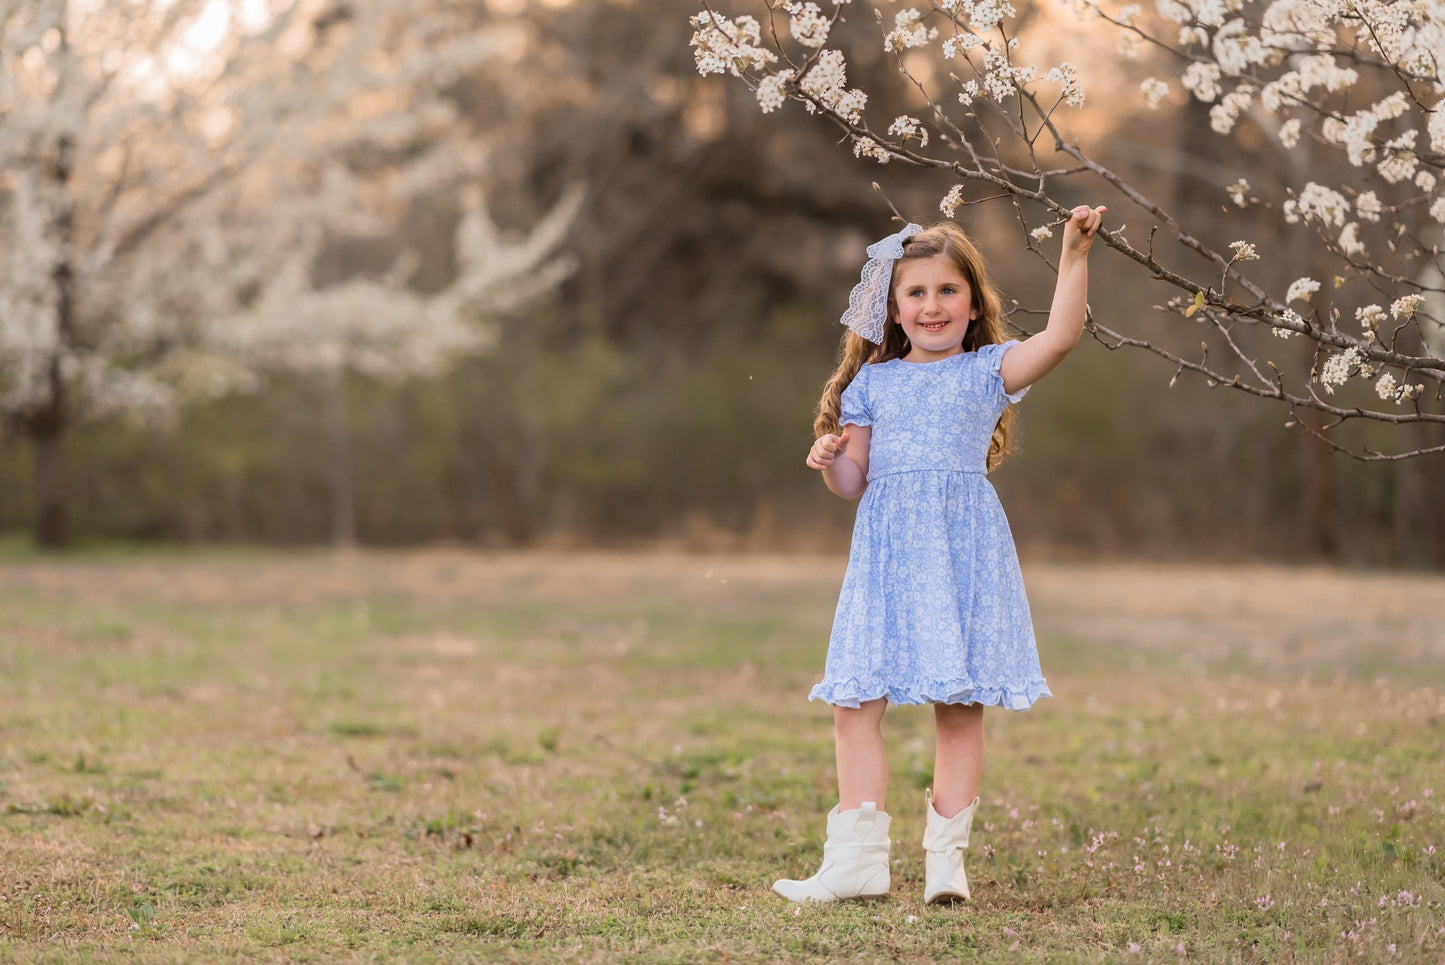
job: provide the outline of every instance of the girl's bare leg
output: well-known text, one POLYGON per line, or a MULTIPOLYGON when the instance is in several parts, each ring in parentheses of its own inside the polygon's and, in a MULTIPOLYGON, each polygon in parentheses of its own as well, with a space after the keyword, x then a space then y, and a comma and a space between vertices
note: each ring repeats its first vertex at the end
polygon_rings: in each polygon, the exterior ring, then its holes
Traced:
POLYGON ((935 704, 937 739, 933 786, 933 807, 940 817, 950 818, 969 805, 978 793, 983 768, 984 752, 983 705, 935 704))
POLYGON ((858 709, 834 706, 835 728, 835 746, 840 812, 858 809, 864 801, 873 801, 880 811, 884 811, 888 777, 886 751, 881 732, 881 721, 886 705, 886 697, 862 703, 858 709))

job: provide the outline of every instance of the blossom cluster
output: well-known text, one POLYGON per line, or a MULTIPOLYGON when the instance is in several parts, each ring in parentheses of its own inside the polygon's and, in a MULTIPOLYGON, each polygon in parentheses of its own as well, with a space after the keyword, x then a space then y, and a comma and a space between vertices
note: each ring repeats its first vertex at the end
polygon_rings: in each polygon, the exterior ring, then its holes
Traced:
MULTIPOLYGON (((751 81, 761 112, 774 113, 790 96, 802 102, 808 111, 829 110, 851 125, 862 126, 868 95, 864 90, 848 87, 846 58, 841 50, 827 47, 838 8, 849 0, 833 0, 834 11, 831 16, 817 0, 783 0, 773 6, 787 15, 790 36, 803 48, 804 57, 784 67, 779 65, 779 51, 766 46, 761 23, 746 14, 729 18, 709 8, 692 17, 692 45, 697 68, 702 75, 727 73, 751 81)), ((983 94, 1000 104, 1042 79, 1058 86, 1057 101, 1068 107, 1082 107, 1086 98, 1077 67, 1066 62, 1045 70, 1018 59, 1019 39, 1007 35, 1004 24, 1017 13, 1008 0, 940 0, 929 9, 906 7, 897 11, 883 38, 884 51, 897 54, 934 45, 942 33, 933 15, 941 14, 954 28, 939 46, 944 60, 964 59, 975 76, 957 80, 960 101, 967 105, 983 94)), ((895 155, 896 145, 882 143, 878 137, 855 131, 852 135, 854 154, 885 163, 895 155)), ((920 148, 928 144, 928 133, 915 119, 909 124, 898 118, 889 128, 890 137, 918 139, 920 148)))
POLYGON ((705 9, 692 19, 693 32, 692 43, 697 69, 701 75, 729 73, 740 78, 744 71, 759 71, 776 62, 777 56, 761 44, 761 24, 751 16, 743 15, 730 19, 705 9))

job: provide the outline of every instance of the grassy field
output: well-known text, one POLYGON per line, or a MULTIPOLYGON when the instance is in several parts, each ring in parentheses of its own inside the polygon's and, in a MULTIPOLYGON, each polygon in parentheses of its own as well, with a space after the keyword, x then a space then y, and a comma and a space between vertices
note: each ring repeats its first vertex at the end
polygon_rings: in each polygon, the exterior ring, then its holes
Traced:
POLYGON ((1445 578, 1306 570, 1043 565, 1026 570, 1052 699, 1023 715, 991 713, 985 787, 969 858, 974 901, 952 909, 922 906, 922 790, 931 779, 931 714, 915 707, 889 711, 895 867, 890 899, 835 907, 793 907, 767 892, 773 878, 816 870, 824 812, 833 804, 830 712, 804 698, 819 672, 841 559, 434 553, 411 554, 116 553, 68 559, 0 561, 0 959, 20 961, 871 961, 992 960, 1445 961, 1445 578))

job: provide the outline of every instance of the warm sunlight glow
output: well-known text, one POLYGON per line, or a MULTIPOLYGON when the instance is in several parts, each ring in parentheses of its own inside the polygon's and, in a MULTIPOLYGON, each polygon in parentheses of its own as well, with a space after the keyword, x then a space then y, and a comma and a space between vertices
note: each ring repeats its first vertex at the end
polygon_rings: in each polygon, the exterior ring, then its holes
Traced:
MULTIPOLYGON (((272 25, 273 17, 269 0, 207 0, 195 16, 162 42, 161 47, 148 56, 138 58, 123 74, 137 92, 146 99, 162 99, 176 87, 204 82, 222 70, 226 43, 233 35, 258 32, 272 25)), ((163 11, 175 3, 160 0, 154 5, 163 11)), ((81 9, 94 5, 95 0, 79 0, 78 5, 81 9)))
POLYGON ((205 74, 214 54, 231 32, 231 4, 225 0, 210 0, 196 19, 187 27, 181 31, 177 42, 162 56, 169 75, 181 80, 193 79, 205 74))

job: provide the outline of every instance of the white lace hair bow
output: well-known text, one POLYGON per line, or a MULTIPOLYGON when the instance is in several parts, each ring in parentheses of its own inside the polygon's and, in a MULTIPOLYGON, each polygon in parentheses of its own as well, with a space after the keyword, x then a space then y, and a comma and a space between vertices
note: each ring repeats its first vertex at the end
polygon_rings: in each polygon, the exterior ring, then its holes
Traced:
POLYGON ((874 344, 881 344, 888 311, 888 299, 894 263, 903 255, 904 242, 923 230, 921 226, 911 223, 904 228, 866 248, 869 259, 862 270, 860 282, 850 292, 848 308, 839 320, 843 325, 874 344))

